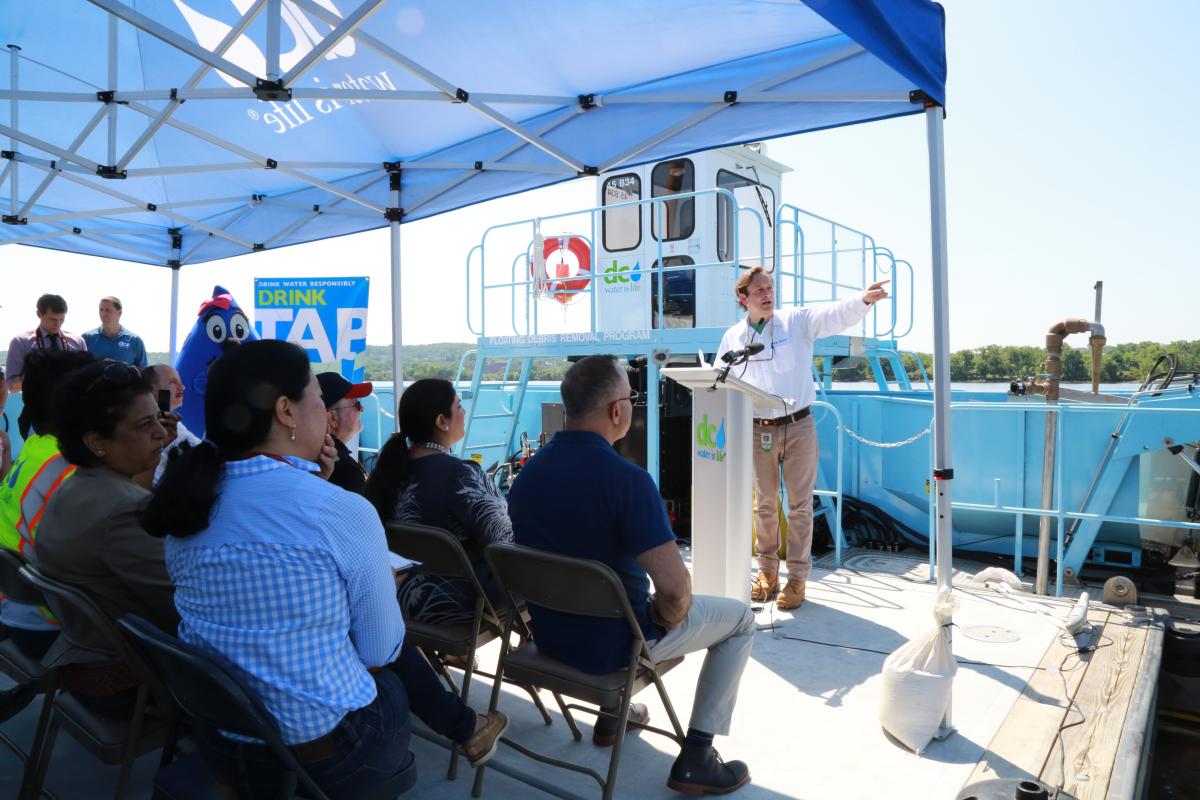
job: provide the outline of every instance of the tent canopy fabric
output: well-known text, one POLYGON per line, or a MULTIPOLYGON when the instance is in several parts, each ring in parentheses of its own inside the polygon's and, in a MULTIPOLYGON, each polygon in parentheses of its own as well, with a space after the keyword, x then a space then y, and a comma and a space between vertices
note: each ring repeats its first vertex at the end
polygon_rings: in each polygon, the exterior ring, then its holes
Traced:
POLYGON ((418 219, 553 183, 710 148, 922 112, 925 102, 944 103, 946 70, 943 9, 925 0, 699 0, 684 5, 666 0, 442 2, 369 0, 55 0, 41 3, 6 3, 0 17, 0 75, 0 212, 0 243, 22 243, 164 266, 219 259, 418 219), (396 181, 401 191, 400 209, 389 209, 396 181))

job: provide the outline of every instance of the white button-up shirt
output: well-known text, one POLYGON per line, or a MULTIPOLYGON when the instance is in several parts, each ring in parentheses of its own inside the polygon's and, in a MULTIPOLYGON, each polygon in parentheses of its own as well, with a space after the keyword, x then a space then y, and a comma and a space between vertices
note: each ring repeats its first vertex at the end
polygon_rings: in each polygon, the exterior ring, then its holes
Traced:
POLYGON ((760 333, 743 320, 730 327, 723 336, 718 351, 718 356, 732 350, 742 349, 754 342, 761 342, 765 348, 744 364, 734 367, 729 373, 787 402, 786 412, 777 406, 755 407, 754 417, 775 418, 809 406, 815 399, 815 388, 812 376, 813 342, 819 338, 836 334, 862 321, 872 309, 857 296, 842 301, 817 306, 784 308, 775 311, 760 333))

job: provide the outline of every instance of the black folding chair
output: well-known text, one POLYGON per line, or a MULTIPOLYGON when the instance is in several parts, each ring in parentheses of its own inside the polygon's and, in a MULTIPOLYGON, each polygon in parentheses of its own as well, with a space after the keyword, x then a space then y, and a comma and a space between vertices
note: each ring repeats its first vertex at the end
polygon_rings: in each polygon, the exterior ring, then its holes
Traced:
MULTIPOLYGON (((41 711, 28 754, 6 734, 0 731, 0 742, 21 759, 23 765, 22 788, 33 776, 34 770, 49 722, 58 679, 57 671, 45 667, 37 660, 29 657, 13 642, 7 638, 0 641, 0 671, 19 684, 32 684, 43 698, 41 711)), ((29 605, 45 606, 45 600, 41 592, 21 575, 20 570, 24 563, 23 558, 12 550, 0 548, 0 591, 8 600, 29 605)))
MULTIPOLYGON (((458 581, 472 593, 474 608, 472 620, 460 624, 434 625, 414 620, 406 620, 406 637, 430 658, 435 668, 466 704, 473 675, 494 676, 474 668, 475 655, 479 647, 486 645, 504 633, 506 622, 512 615, 512 607, 495 608, 483 588, 461 543, 447 531, 433 526, 396 522, 391 522, 386 527, 389 549, 393 552, 421 563, 417 573, 458 581), (464 660, 464 674, 461 690, 454 682, 445 665, 444 656, 458 656, 464 660)), ((535 689, 524 685, 548 726, 551 719, 535 689)), ((447 776, 451 781, 456 778, 459 746, 453 743, 447 776)), ((522 619, 517 629, 528 636, 522 619)), ((561 708, 564 702, 555 694, 561 708)))
POLYGON ((60 692, 54 698, 50 720, 44 743, 39 750, 35 774, 25 787, 26 796, 35 797, 41 790, 59 728, 63 728, 96 758, 106 765, 121 765, 114 797, 120 800, 127 791, 133 763, 137 756, 162 749, 161 765, 169 763, 174 754, 178 717, 174 704, 159 676, 133 647, 112 621, 87 594, 75 587, 47 578, 28 563, 19 569, 22 576, 40 590, 57 618, 64 623, 61 636, 68 636, 66 630, 88 628, 102 636, 109 651, 128 667, 138 685, 131 719, 127 722, 115 720, 92 711, 69 692, 60 692))
MULTIPOLYGON (((289 775, 288 797, 299 786, 310 800, 326 800, 326 796, 283 741, 276 722, 252 693, 248 691, 220 660, 160 630, 154 625, 135 615, 127 614, 118 619, 118 625, 140 644, 150 660, 163 674, 169 691, 184 713, 212 732, 221 730, 261 740, 289 775)), ((206 787, 202 793, 186 794, 174 787, 190 783, 180 770, 172 774, 169 766, 156 777, 156 794, 172 798, 212 797, 214 789, 206 787)), ((417 776, 415 758, 410 752, 409 762, 372 796, 381 800, 403 794, 415 784, 417 776)), ((197 760, 191 785, 195 787, 206 782, 211 786, 216 776, 204 773, 197 760)), ((221 783, 218 778, 215 782, 218 791, 221 783)))
MULTIPOLYGON (((655 664, 619 577, 609 566, 596 561, 572 558, 512 544, 491 544, 484 554, 506 595, 515 606, 521 600, 544 608, 589 617, 627 620, 632 635, 627 667, 605 675, 590 675, 543 654, 532 641, 510 651, 507 634, 501 638, 501 653, 496 675, 516 682, 544 688, 606 708, 617 708, 617 732, 606 778, 590 768, 544 756, 505 738, 505 744, 538 761, 589 775, 601 785, 604 800, 612 798, 627 724, 667 736, 682 745, 685 735, 660 677, 683 661, 682 657, 655 664), (656 687, 675 732, 629 721, 630 705, 634 695, 652 683, 656 687)), ((606 713, 569 703, 563 710, 577 742, 581 737, 569 709, 600 715, 606 713)), ((490 709, 497 709, 500 693, 500 680, 493 684, 490 709)))

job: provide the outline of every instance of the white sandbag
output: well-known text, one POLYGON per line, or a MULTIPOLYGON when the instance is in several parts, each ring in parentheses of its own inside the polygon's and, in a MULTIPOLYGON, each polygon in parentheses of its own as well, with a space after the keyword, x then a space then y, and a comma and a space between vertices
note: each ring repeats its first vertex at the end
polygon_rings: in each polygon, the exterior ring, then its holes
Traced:
POLYGON ((966 588, 989 589, 1004 591, 1009 589, 1019 592, 1024 591, 1024 587, 1020 579, 1015 573, 1000 567, 987 567, 961 584, 966 588))
POLYGON ((953 679, 957 669, 950 642, 950 630, 946 625, 952 618, 959 602, 945 589, 938 597, 933 610, 936 626, 894 651, 884 662, 880 720, 884 730, 919 755, 936 734, 951 697, 953 679))

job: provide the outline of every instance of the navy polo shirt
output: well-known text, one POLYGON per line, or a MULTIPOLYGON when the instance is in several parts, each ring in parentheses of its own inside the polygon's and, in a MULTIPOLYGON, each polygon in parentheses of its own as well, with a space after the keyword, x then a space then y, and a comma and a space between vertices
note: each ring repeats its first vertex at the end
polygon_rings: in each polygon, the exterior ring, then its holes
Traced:
MULTIPOLYGON (((620 578, 641 628, 648 641, 662 637, 662 629, 650 619, 649 577, 635 558, 652 548, 675 540, 662 499, 649 473, 621 457, 605 439, 595 433, 580 431, 559 431, 520 471, 507 498, 516 543, 569 556, 596 560, 611 566, 620 578)), ((605 674, 627 666, 632 637, 625 619, 601 619, 561 613, 529 605, 536 644, 545 654, 590 674, 605 674)))
POLYGON ((110 359, 142 368, 147 367, 147 357, 144 345, 140 337, 128 331, 122 325, 117 336, 111 339, 104 334, 102 327, 84 333, 83 338, 89 351, 99 360, 110 359))

